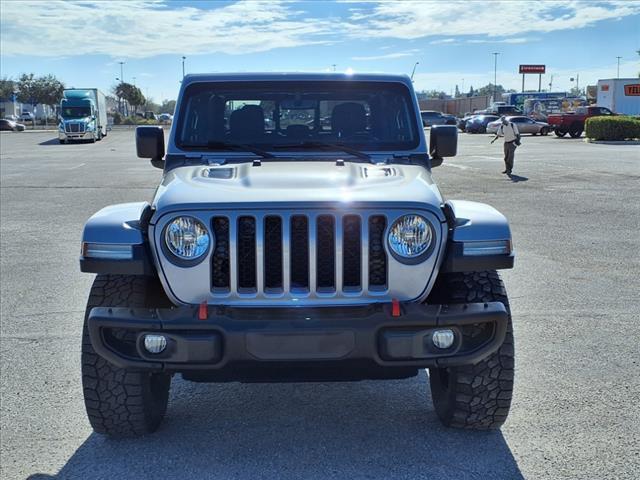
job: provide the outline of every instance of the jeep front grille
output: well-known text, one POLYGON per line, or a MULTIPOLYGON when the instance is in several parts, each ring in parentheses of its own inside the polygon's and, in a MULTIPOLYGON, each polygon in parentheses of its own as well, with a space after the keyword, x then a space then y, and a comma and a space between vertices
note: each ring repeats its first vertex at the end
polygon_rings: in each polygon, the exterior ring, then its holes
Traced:
POLYGON ((357 214, 323 213, 319 214, 245 215, 236 217, 216 216, 212 217, 212 229, 216 238, 216 244, 211 257, 211 281, 213 294, 256 294, 280 296, 286 293, 301 296, 312 294, 319 296, 350 295, 361 295, 370 291, 384 292, 387 287, 387 257, 384 247, 384 234, 386 226, 385 215, 370 215, 364 218, 357 214))

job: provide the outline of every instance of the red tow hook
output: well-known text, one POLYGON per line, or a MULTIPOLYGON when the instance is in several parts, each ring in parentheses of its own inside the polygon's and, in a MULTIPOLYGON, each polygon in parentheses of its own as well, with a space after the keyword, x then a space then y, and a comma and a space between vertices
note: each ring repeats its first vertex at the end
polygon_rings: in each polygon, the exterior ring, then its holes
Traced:
POLYGON ((401 315, 401 311, 400 304, 399 300, 395 299, 392 299, 392 317, 400 317, 401 315))
POLYGON ((208 306, 206 301, 203 301, 199 306, 198 318, 203 321, 208 319, 208 306))

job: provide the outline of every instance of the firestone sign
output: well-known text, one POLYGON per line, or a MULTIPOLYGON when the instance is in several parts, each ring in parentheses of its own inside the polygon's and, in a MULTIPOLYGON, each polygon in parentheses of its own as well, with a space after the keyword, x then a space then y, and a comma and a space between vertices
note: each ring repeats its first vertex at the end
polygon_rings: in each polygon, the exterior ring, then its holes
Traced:
POLYGON ((519 65, 519 73, 522 74, 545 74, 546 70, 546 65, 519 65))

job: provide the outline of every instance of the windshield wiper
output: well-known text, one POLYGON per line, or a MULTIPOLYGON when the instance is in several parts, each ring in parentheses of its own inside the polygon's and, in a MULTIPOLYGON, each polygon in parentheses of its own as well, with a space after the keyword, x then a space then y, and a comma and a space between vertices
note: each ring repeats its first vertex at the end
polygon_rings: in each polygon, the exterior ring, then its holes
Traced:
POLYGON ((223 150, 246 151, 267 159, 276 157, 273 154, 249 144, 245 144, 219 141, 210 141, 205 145, 183 145, 184 147, 196 149, 200 149, 205 148, 209 150, 223 150))
POLYGON ((300 147, 307 148, 320 148, 326 150, 335 150, 344 152, 361 159, 369 160, 371 159, 370 155, 347 146, 341 143, 329 143, 314 141, 303 141, 303 142, 287 144, 273 145, 273 148, 296 148, 300 147))

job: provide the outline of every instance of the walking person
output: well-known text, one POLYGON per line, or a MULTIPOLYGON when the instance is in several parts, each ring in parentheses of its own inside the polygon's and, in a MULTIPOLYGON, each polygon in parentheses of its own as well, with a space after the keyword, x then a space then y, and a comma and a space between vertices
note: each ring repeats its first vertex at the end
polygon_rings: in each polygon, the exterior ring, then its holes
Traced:
POLYGON ((503 137, 504 141, 504 154, 505 170, 501 173, 511 175, 514 165, 515 150, 520 144, 520 134, 518 128, 514 123, 510 122, 504 116, 500 118, 502 123, 498 129, 495 137, 490 143, 494 143, 499 137, 503 137))

